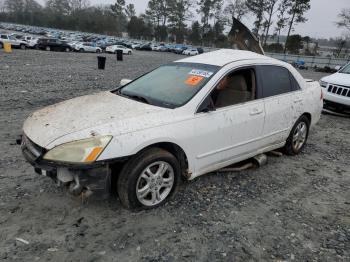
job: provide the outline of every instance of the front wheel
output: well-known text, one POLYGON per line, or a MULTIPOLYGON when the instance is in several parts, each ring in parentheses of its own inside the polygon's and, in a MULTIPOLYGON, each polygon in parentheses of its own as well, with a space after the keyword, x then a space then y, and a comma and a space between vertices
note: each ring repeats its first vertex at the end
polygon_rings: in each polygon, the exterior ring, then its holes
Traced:
POLYGON ((44 49, 47 51, 51 51, 51 47, 49 46, 48 46, 44 49))
POLYGON ((130 209, 135 209, 139 208, 144 209, 148 209, 157 207, 165 203, 175 191, 180 181, 181 170, 178 160, 171 153, 159 148, 151 148, 140 153, 128 162, 126 164, 120 174, 118 179, 118 183, 117 187, 120 200, 123 206, 130 209))
POLYGON ((131 52, 129 50, 128 55, 131 55, 131 52))
POLYGON ((310 122, 308 118, 304 115, 297 120, 297 121, 293 127, 291 132, 287 140, 285 145, 284 150, 288 155, 296 155, 300 153, 304 147, 307 141, 309 132, 310 124, 310 122))
POLYGON ((26 46, 22 44, 20 45, 20 49, 25 50, 26 48, 26 46))

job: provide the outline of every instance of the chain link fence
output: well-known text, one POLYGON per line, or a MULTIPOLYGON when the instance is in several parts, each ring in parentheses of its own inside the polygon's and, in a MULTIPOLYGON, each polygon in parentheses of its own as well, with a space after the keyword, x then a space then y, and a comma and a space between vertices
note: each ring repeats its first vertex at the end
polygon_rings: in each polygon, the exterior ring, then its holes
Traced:
POLYGON ((303 61, 305 62, 305 66, 309 67, 313 67, 317 66, 322 68, 327 66, 334 69, 337 66, 343 66, 349 63, 350 61, 350 57, 347 59, 342 59, 331 57, 308 56, 300 55, 283 54, 277 53, 266 53, 266 55, 276 59, 291 63, 299 61, 303 61))

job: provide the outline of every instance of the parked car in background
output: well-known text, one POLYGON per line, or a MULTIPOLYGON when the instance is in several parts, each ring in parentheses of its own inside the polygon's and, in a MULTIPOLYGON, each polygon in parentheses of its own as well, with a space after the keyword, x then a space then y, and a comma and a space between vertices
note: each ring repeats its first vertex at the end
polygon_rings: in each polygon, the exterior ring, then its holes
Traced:
POLYGON ((181 46, 176 48, 175 47, 174 53, 179 54, 181 54, 186 50, 192 47, 185 46, 181 46))
POLYGON ((191 56, 198 55, 199 53, 197 48, 189 48, 191 49, 184 50, 182 54, 185 55, 191 56))
POLYGON ((145 45, 141 45, 138 49, 138 50, 145 51, 152 51, 152 48, 150 44, 143 44, 145 45))
POLYGON ((123 52, 123 54, 131 55, 132 54, 132 50, 131 49, 126 47, 122 45, 111 45, 113 46, 109 46, 106 48, 106 52, 109 53, 117 53, 118 50, 122 50, 123 52))
POLYGON ((39 39, 37 38, 32 38, 32 39, 28 41, 28 47, 33 49, 37 49, 37 44, 39 39))
POLYGON ((3 48, 4 44, 7 43, 11 44, 11 46, 15 48, 26 49, 28 47, 28 43, 26 41, 18 39, 13 36, 6 34, 0 34, 0 48, 3 48))
POLYGON ((60 40, 55 38, 50 38, 46 39, 42 38, 44 39, 39 39, 37 43, 37 48, 42 50, 51 51, 63 51, 68 52, 72 51, 72 49, 70 45, 65 41, 60 40))
POLYGON ((74 46, 75 51, 81 52, 85 52, 100 53, 102 52, 102 48, 99 47, 94 45, 93 43, 86 43, 82 42, 84 43, 76 43, 74 46))
POLYGON ((337 111, 342 112, 345 110, 350 110, 350 63, 349 63, 338 71, 338 72, 329 76, 325 77, 320 80, 320 84, 324 91, 324 101, 325 107, 333 109, 337 111))
MULTIPOLYGON (((76 195, 85 194, 108 184, 108 190, 116 189, 122 204, 129 209, 153 208, 165 203, 176 190, 182 178, 191 180, 197 177, 263 153, 282 148, 286 154, 295 155, 302 151, 308 139, 309 129, 319 121, 323 103, 321 87, 318 82, 304 80, 297 70, 289 64, 252 52, 237 50, 220 50, 193 57, 189 57, 160 67, 134 80, 123 79, 119 88, 113 90, 76 98, 42 109, 30 115, 23 125, 22 150, 24 156, 35 168, 36 172, 45 174, 61 185, 68 187, 70 192, 76 195)), ((310 154, 314 146, 305 153, 310 154)))

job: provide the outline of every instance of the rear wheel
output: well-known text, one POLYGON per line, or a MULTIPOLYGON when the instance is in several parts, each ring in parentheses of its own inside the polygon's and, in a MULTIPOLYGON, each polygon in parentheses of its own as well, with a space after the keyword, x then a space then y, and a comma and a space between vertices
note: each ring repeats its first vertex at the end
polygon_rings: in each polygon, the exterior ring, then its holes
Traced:
POLYGON ((20 49, 25 50, 26 48, 27 47, 23 44, 21 44, 20 47, 20 49))
POLYGON ((296 155, 300 153, 304 147, 307 141, 309 132, 310 122, 308 118, 304 115, 298 119, 298 120, 293 127, 291 132, 287 140, 285 145, 284 150, 288 155, 296 155))
POLYGON ((128 55, 131 55, 131 51, 130 52, 129 50, 128 55))
POLYGON ((4 48, 3 47, 3 43, 0 43, 0 49, 4 48))
POLYGON ((101 53, 101 51, 102 50, 98 49, 97 48, 96 53, 101 53))
POLYGON ((175 191, 180 181, 181 170, 178 160, 171 153, 159 148, 151 148, 140 153, 128 162, 123 168, 119 176, 117 185, 119 198, 123 206, 130 209, 135 209, 139 208, 144 209, 148 209, 157 207, 165 203, 175 191))
POLYGON ((70 52, 70 48, 66 47, 68 48, 65 48, 65 52, 70 52))
POLYGON ((45 50, 47 51, 51 51, 51 47, 50 46, 46 46, 45 50))
POLYGON ((82 53, 86 51, 82 48, 78 51, 82 53))

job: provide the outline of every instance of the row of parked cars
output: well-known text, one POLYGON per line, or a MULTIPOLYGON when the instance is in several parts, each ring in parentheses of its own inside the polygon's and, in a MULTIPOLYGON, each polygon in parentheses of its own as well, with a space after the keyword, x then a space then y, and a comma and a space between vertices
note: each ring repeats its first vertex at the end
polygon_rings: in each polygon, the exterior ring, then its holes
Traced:
POLYGON ((23 49, 30 48, 51 51, 63 51, 68 52, 72 51, 81 52, 87 52, 100 53, 102 52, 115 53, 119 50, 122 50, 124 54, 132 54, 133 50, 165 52, 172 52, 177 54, 190 55, 197 55, 204 52, 203 48, 199 47, 194 47, 190 45, 178 44, 157 43, 111 36, 61 30, 20 25, 4 23, 0 23, 0 29, 4 29, 10 31, 16 31, 16 33, 10 34, 5 33, 1 34, 0 43, 0 49, 5 42, 9 42, 13 47, 17 47, 23 49))

